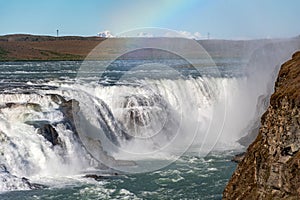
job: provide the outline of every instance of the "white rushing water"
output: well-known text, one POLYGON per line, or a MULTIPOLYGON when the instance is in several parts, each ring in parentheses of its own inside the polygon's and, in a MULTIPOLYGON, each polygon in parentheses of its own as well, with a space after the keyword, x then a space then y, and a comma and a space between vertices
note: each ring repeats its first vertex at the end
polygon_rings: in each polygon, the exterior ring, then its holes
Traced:
MULTIPOLYGON (((233 78, 199 78, 195 79, 169 80, 144 80, 139 82, 140 86, 124 85, 103 86, 90 84, 86 85, 66 84, 59 84, 60 88, 53 90, 40 90, 33 94, 0 94, 1 102, 16 104, 9 106, 3 104, 0 112, 1 148, 1 163, 5 165, 10 173, 19 177, 27 177, 37 181, 41 177, 57 177, 77 174, 89 168, 98 168, 97 160, 110 167, 131 172, 153 170, 166 165, 175 160, 186 151, 194 151, 204 156, 215 147, 226 149, 238 147, 236 140, 242 135, 241 131, 254 116, 256 105, 256 98, 262 91, 257 91, 257 94, 248 94, 247 89, 247 77, 233 78), (79 138, 69 126, 58 101, 54 101, 50 94, 62 95, 66 100, 75 99, 79 102, 80 110, 76 125, 79 130, 79 138), (102 154, 103 149, 116 159, 127 160, 161 159, 169 161, 161 165, 144 168, 146 166, 122 168, 102 154), (49 123, 57 132, 62 145, 54 145, 41 135, 33 124, 42 124, 49 123), (90 141, 91 137, 95 141, 100 140, 99 148, 96 143, 90 141)), ((52 86, 59 85, 55 82, 51 82, 52 86)))

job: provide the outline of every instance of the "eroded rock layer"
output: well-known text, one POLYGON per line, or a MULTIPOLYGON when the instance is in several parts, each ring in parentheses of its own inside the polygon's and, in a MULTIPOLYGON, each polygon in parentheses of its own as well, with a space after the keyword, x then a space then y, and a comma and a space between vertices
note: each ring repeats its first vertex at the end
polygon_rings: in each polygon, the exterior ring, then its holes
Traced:
POLYGON ((244 158, 239 164, 231 179, 223 192, 223 199, 300 199, 300 116, 300 51, 293 55, 292 59, 283 64, 279 73, 275 86, 275 91, 270 100, 270 105, 261 119, 261 126, 257 138, 248 148, 244 158))

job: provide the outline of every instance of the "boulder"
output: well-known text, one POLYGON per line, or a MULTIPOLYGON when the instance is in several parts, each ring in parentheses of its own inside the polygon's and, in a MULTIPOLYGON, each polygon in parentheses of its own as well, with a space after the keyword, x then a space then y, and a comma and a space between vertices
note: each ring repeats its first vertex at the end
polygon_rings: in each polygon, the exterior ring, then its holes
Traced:
POLYGON ((244 158, 245 156, 245 152, 241 153, 240 153, 234 156, 231 160, 232 161, 237 163, 241 162, 244 158))
POLYGON ((58 145, 62 145, 61 141, 57 132, 54 127, 50 124, 44 124, 39 128, 38 129, 38 134, 42 135, 42 136, 50 142, 53 146, 58 145))
POLYGON ((64 101, 60 104, 59 108, 61 111, 63 113, 65 122, 69 124, 68 128, 76 133, 76 129, 75 122, 76 116, 75 116, 80 110, 79 102, 76 100, 72 99, 68 101, 64 101))
POLYGON ((59 104, 67 102, 66 101, 61 95, 55 94, 47 94, 47 96, 50 96, 51 100, 56 103, 59 104))
POLYGON ((113 173, 108 176, 106 174, 105 176, 101 175, 93 174, 88 174, 82 177, 87 178, 91 178, 97 180, 95 181, 100 181, 106 179, 110 179, 114 177, 120 175, 116 172, 113 173))
POLYGON ((20 178, 12 174, 8 171, 6 166, 4 164, 0 164, 0 188, 6 191, 12 190, 31 189, 37 189, 46 188, 46 186, 41 184, 33 183, 30 182, 30 180, 24 177, 20 178))

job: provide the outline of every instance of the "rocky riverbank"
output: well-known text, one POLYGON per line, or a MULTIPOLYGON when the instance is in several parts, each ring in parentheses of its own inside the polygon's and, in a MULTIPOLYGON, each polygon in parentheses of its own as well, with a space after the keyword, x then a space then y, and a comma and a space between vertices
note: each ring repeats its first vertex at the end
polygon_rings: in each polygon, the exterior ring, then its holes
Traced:
POLYGON ((258 136, 252 144, 247 149, 245 156, 239 164, 231 179, 227 185, 223 193, 223 199, 299 199, 300 193, 300 111, 300 51, 293 55, 292 59, 283 64, 279 73, 275 86, 275 91, 270 100, 270 105, 264 114, 261 119, 261 125, 258 136))

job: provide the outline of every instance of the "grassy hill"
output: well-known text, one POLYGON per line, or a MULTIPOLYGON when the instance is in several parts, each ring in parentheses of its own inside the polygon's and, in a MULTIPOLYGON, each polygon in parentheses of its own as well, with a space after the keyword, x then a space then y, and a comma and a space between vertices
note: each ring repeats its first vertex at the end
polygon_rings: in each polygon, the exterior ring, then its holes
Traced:
POLYGON ((0 36, 0 60, 3 61, 30 60, 83 60, 90 51, 102 41, 104 40, 104 38, 96 37, 76 37, 74 36, 60 37, 42 36, 24 35, 9 35, 5 36, 0 36))
MULTIPOLYGON (((37 60, 41 61, 64 60, 84 60, 89 53, 98 45, 107 39, 99 37, 90 37, 68 36, 63 37, 43 36, 20 34, 10 35, 0 36, 0 61, 32 61, 37 60)), ((260 40, 237 41, 225 40, 204 40, 196 41, 213 57, 250 57, 254 50, 273 43, 281 43, 286 46, 287 45, 296 43, 300 45, 300 37, 290 39, 266 40, 268 39, 260 40)), ((178 38, 111 38, 105 45, 101 46, 101 59, 111 58, 125 51, 129 46, 133 47, 138 43, 147 46, 172 45, 177 42, 179 45, 182 41, 178 38)), ((143 59, 160 58, 164 56, 161 52, 145 51, 140 50, 134 54, 128 54, 130 60, 131 56, 134 59, 138 58, 143 59)), ((193 49, 191 49, 187 46, 174 45, 176 49, 179 47, 185 51, 193 54, 193 49)))

